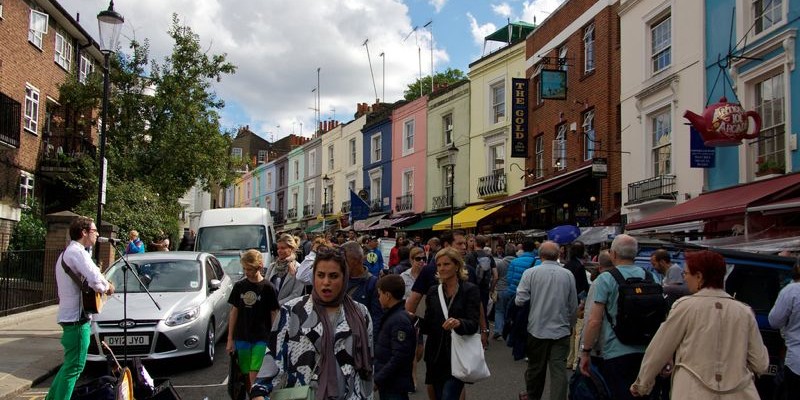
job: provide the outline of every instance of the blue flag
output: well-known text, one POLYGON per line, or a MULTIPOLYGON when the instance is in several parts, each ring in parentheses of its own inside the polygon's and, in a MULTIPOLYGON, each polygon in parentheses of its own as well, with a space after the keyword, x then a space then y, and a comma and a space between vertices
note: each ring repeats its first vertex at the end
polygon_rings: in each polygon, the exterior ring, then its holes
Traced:
POLYGON ((358 220, 362 220, 367 218, 369 214, 369 205, 361 198, 350 188, 350 199, 351 203, 350 214, 350 222, 351 224, 358 220))

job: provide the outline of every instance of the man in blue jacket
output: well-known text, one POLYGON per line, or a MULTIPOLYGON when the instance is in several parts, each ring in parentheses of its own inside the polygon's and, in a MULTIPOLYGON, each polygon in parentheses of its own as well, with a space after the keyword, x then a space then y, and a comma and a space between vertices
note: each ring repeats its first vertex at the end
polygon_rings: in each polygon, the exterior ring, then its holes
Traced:
POLYGON ((408 393, 414 390, 413 373, 413 365, 416 347, 416 334, 411 317, 405 310, 405 303, 402 299, 405 293, 405 283, 399 275, 387 275, 380 279, 377 284, 379 299, 384 312, 380 331, 375 338, 374 354, 375 366, 374 382, 381 400, 409 400, 408 393))
POLYGON ((525 270, 541 263, 537 256, 535 251, 536 249, 535 241, 531 238, 525 238, 522 244, 523 248, 523 253, 509 263, 507 274, 506 273, 507 287, 505 293, 508 298, 512 299, 516 296, 517 287, 525 270))

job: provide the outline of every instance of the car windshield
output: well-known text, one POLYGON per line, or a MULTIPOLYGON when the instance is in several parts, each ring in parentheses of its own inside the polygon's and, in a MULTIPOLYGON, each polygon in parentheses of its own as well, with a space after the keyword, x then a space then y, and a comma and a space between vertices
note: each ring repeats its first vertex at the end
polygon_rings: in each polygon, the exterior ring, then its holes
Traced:
POLYGON ((241 263, 239 254, 226 254, 222 255, 217 255, 217 259, 218 259, 226 275, 230 276, 232 281, 234 282, 240 279, 244 275, 241 263))
POLYGON ((235 250, 258 249, 262 252, 266 252, 267 248, 266 231, 264 226, 254 225, 229 225, 227 226, 216 226, 200 228, 197 237, 197 251, 214 252, 229 250, 235 250))
MULTIPOLYGON (((150 292, 191 292, 200 290, 202 284, 200 262, 196 260, 171 260, 169 261, 158 261, 138 263, 131 263, 131 267, 137 272, 142 282, 150 292)), ((108 280, 114 284, 116 293, 122 293, 124 277, 123 269, 124 263, 117 262, 107 273, 108 280)), ((127 279, 127 293, 133 293, 145 292, 142 287, 133 275, 129 273, 127 279)))

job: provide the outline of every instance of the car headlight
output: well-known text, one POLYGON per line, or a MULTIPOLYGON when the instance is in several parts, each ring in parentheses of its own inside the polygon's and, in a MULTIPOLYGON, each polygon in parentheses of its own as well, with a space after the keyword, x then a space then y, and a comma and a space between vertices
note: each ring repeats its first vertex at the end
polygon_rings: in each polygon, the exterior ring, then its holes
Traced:
POLYGON ((176 312, 171 315, 165 320, 165 324, 169 326, 176 326, 188 323, 198 318, 200 314, 200 307, 196 306, 182 311, 176 312))

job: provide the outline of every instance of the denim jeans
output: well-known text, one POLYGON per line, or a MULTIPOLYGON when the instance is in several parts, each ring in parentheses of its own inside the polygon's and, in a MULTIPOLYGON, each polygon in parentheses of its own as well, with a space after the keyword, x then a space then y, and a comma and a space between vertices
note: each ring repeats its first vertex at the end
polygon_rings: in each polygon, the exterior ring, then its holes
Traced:
POLYGON ((494 332, 497 334, 502 334, 504 326, 506 311, 508 308, 509 302, 514 300, 515 295, 508 293, 504 290, 498 294, 498 301, 495 307, 495 319, 494 332))
POLYGON ((436 400, 459 400, 462 391, 464 387, 464 382, 454 377, 450 377, 446 381, 434 383, 434 391, 436 400))

